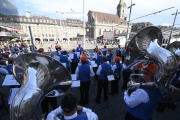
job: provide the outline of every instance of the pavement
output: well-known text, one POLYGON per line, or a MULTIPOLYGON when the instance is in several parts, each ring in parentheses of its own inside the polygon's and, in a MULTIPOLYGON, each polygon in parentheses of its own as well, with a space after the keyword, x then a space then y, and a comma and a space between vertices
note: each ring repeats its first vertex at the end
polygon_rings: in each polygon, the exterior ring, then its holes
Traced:
MULTIPOLYGON (((94 79, 93 77, 91 80, 91 84, 89 94, 90 92, 90 99, 89 104, 84 107, 86 107, 91 109, 98 115, 99 119, 100 120, 124 120, 125 112, 126 114, 126 109, 125 104, 123 98, 124 92, 121 88, 123 82, 123 78, 121 76, 121 79, 119 83, 119 94, 114 96, 111 96, 109 93, 109 98, 107 102, 104 102, 102 98, 100 104, 95 102, 94 99, 96 97, 97 91, 97 83, 94 79)), ((180 102, 177 102, 177 108, 175 109, 166 108, 164 112, 159 112, 155 110, 154 111, 152 120, 180 120, 180 113, 179 115, 180 107, 180 102)), ((6 105, 9 109, 10 107, 7 103, 9 96, 9 87, 0 86, 0 92, 6 95, 3 98, 6 103, 6 105)), ((2 107, 0 107, 0 120, 10 120, 10 113, 5 111, 6 110, 2 107)), ((80 98, 80 93, 79 88, 72 88, 67 92, 73 92, 77 97, 79 101, 80 98)), ((77 47, 77 44, 73 46, 74 45, 66 45, 70 47, 66 47, 65 49, 65 43, 62 48, 64 50, 72 50, 73 47, 77 47)), ((89 45, 86 45, 87 49, 91 51, 95 48, 95 45, 90 44, 91 45, 87 44, 89 45)), ((57 98, 58 100, 58 106, 60 105, 62 98, 62 96, 61 96, 57 98)), ((100 48, 104 46, 102 45, 97 46, 100 48)), ((111 46, 110 45, 106 47, 108 48, 113 46, 111 46)), ((3 81, 0 81, 0 83, 1 85, 3 81)), ((115 46, 112 48, 116 48, 116 46, 115 46)), ((41 108, 38 109, 41 110, 41 108)), ((52 109, 48 110, 51 111, 51 110, 52 109)), ((103 96, 103 93, 102 94, 103 96)))

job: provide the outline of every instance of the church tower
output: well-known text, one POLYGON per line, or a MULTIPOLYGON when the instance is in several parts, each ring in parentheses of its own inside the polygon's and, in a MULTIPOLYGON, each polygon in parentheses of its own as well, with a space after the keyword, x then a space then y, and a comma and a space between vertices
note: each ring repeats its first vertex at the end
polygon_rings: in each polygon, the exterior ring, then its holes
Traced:
POLYGON ((120 0, 118 5, 117 6, 117 15, 120 17, 118 18, 125 19, 126 19, 126 5, 125 0, 120 0))

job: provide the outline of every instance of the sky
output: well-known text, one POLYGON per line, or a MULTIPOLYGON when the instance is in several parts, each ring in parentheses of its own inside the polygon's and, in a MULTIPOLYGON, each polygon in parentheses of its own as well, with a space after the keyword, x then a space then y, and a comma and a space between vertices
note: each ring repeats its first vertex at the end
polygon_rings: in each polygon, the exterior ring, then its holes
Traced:
MULTIPOLYGON (((31 15, 47 16, 48 17, 65 20, 65 19, 70 18, 76 19, 83 20, 83 10, 84 10, 84 20, 87 21, 87 14, 89 10, 107 13, 114 14, 116 14, 116 8, 120 0, 11 0, 17 7, 20 15, 26 15, 26 11, 32 12, 31 13, 31 15), (83 9, 83 5, 84 5, 84 9, 83 9)), ((177 13, 176 12, 178 8, 180 12, 180 0, 132 0, 132 3, 135 4, 132 8, 130 19, 132 23, 145 22, 150 22, 155 25, 167 25, 171 24, 172 26, 175 17, 176 16, 171 14, 177 13), (158 12, 158 11, 162 11, 163 12, 158 12), (169 10, 164 10, 167 9, 169 10)), ((180 14, 177 14, 177 16, 175 22, 175 26, 180 26, 180 14)), ((128 8, 131 4, 131 0, 125 0, 127 6, 128 8)), ((126 9, 126 14, 128 18, 129 16, 130 9, 126 9)))

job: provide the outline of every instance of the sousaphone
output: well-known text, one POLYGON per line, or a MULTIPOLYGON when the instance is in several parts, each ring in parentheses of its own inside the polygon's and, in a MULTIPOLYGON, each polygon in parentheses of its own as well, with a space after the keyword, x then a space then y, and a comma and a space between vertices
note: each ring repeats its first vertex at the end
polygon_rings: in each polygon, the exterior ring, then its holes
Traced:
POLYGON ((67 69, 59 62, 52 58, 44 55, 42 54, 31 53, 27 54, 23 54, 17 57, 13 65, 13 74, 15 78, 21 85, 20 89, 19 90, 15 96, 10 107, 10 116, 11 120, 42 120, 42 116, 41 111, 39 106, 43 98, 51 91, 55 91, 55 94, 51 94, 53 98, 54 97, 62 95, 67 92, 70 88, 72 83, 71 76, 67 69))
POLYGON ((173 53, 168 50, 161 47, 162 39, 162 34, 161 30, 158 27, 152 26, 145 28, 140 31, 134 36, 130 42, 127 47, 126 54, 125 64, 129 67, 142 61, 149 61, 154 63, 157 64, 158 68, 157 72, 155 75, 155 85, 162 91, 163 95, 170 97, 172 92, 170 86, 170 82, 177 70, 177 62, 175 57, 173 53))

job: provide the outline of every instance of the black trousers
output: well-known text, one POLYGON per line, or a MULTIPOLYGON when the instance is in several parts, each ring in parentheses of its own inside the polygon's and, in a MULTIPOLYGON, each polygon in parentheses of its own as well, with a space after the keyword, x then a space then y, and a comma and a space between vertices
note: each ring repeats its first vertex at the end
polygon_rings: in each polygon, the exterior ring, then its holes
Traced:
POLYGON ((90 85, 90 81, 86 81, 88 82, 80 82, 80 95, 81 99, 80 97, 81 101, 80 99, 81 103, 86 104, 88 104, 89 100, 89 91, 90 85))
POLYGON ((41 106, 42 109, 42 113, 45 114, 46 117, 47 115, 50 111, 49 110, 49 104, 50 104, 53 110, 57 108, 58 107, 57 104, 57 97, 46 97, 42 100, 41 104, 42 108, 41 106))
POLYGON ((111 94, 118 94, 119 92, 119 84, 120 78, 115 78, 115 80, 111 81, 111 94))
POLYGON ((101 94, 103 88, 104 91, 104 101, 107 101, 108 97, 108 80, 98 80, 98 88, 96 100, 100 102, 101 94))
POLYGON ((72 62, 71 65, 71 74, 75 74, 76 66, 77 68, 78 64, 77 62, 72 62))
POLYGON ((129 80, 130 76, 132 72, 127 72, 123 71, 123 84, 122 89, 126 89, 127 88, 127 84, 129 80))

